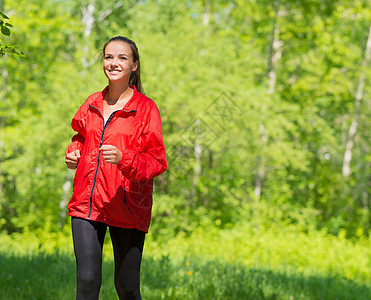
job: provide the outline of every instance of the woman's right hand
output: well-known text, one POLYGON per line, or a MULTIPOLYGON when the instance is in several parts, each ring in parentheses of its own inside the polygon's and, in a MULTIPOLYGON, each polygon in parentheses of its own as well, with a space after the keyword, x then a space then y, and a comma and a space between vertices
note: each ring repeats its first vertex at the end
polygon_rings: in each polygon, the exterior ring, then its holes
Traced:
POLYGON ((66 155, 65 162, 66 163, 68 168, 71 169, 76 169, 79 161, 80 155, 80 151, 78 150, 74 150, 76 151, 71 152, 66 155))

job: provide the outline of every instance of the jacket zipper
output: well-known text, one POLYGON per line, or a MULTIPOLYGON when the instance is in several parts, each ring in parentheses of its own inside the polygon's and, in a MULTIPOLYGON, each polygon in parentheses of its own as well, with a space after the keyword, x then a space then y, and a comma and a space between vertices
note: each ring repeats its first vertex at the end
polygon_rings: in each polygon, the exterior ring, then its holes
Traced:
MULTIPOLYGON (((95 186, 100 163, 101 150, 99 150, 98 154, 97 165, 94 177, 93 184, 90 196, 89 209, 89 211, 87 219, 90 219, 92 210, 93 195, 95 186)), ((102 146, 103 142, 104 134, 107 127, 111 121, 116 112, 121 110, 117 110, 113 112, 112 112, 110 116, 106 122, 103 126, 103 129, 99 146, 99 148, 102 146)), ((90 107, 96 110, 97 110, 104 120, 104 118, 102 114, 99 110, 99 109, 89 104, 90 107)), ((137 111, 135 110, 127 111, 123 110, 120 111, 122 111, 130 113, 137 111)), ((124 189, 125 193, 124 202, 126 202, 126 189, 124 189)))

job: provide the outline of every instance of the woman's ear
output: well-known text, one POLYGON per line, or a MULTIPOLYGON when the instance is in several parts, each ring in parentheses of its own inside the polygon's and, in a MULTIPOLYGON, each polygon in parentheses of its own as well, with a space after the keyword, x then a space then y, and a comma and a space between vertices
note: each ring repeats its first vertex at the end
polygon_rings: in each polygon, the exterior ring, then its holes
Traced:
POLYGON ((138 68, 138 62, 135 62, 135 64, 132 69, 132 72, 135 72, 138 68))

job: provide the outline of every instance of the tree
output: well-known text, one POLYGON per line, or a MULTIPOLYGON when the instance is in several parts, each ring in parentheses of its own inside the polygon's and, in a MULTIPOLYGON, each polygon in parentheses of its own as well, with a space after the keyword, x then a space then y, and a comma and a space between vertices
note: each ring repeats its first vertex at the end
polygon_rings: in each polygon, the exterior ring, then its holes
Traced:
POLYGON ((56 224, 66 222, 66 205, 71 193, 72 174, 63 166, 64 151, 73 133, 69 124, 74 112, 89 94, 103 88, 106 80, 97 61, 99 49, 111 36, 124 35, 135 40, 140 50, 144 87, 147 95, 156 101, 161 113, 170 170, 156 180, 154 224, 162 224, 153 230, 183 231, 190 232, 197 226, 229 226, 249 215, 245 212, 261 202, 273 207, 289 222, 299 222, 303 211, 314 211, 310 222, 335 234, 343 227, 351 234, 362 228, 365 232, 369 229, 368 169, 370 165, 368 127, 369 69, 361 68, 370 20, 370 5, 362 0, 349 1, 285 0, 270 1, 210 0, 88 1, 8 0, 5 8, 15 25, 7 44, 22 41, 21 49, 27 54, 20 65, 15 59, 0 59, 2 75, 0 118, 1 124, 1 169, 0 228, 10 231, 41 227, 47 221, 56 224), (342 174, 344 152, 351 139, 353 143, 351 172, 345 180, 342 174), (360 76, 364 76, 363 98, 356 107, 355 96, 360 76), (356 133, 352 136, 347 133, 356 119, 356 133))
MULTIPOLYGON (((22 56, 24 56, 22 52, 18 51, 14 45, 4 44, 0 37, 0 56, 3 56, 8 53, 10 54, 18 60, 22 56)), ((14 26, 8 22, 9 17, 2 12, 0 10, 0 28, 1 34, 5 35, 6 36, 10 36, 11 33, 10 28, 14 26)))

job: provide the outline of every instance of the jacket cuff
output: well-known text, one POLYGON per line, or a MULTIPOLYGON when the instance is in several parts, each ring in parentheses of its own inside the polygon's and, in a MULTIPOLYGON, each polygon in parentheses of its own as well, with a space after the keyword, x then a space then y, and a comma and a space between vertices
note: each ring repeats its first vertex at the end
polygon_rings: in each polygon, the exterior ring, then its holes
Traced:
POLYGON ((72 152, 76 150, 80 150, 81 153, 81 151, 83 147, 83 146, 80 142, 76 141, 72 142, 67 148, 66 153, 67 156, 67 154, 72 152))
MULTIPOLYGON (((136 155, 137 155, 137 152, 132 150, 126 149, 123 151, 122 152, 122 158, 118 164, 118 167, 121 172, 125 175, 129 173, 132 168, 133 163, 136 155)), ((125 177, 127 177, 126 175, 125 177)))

